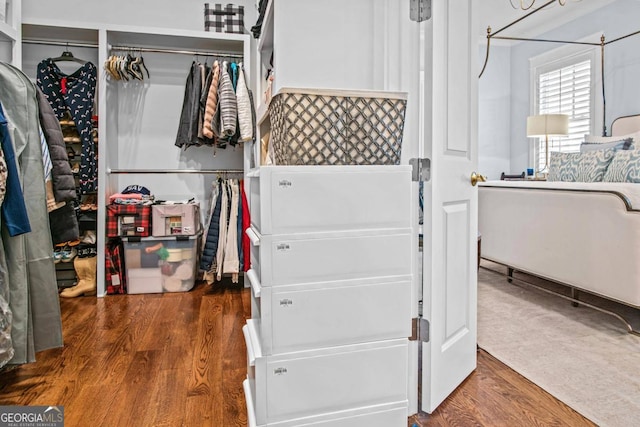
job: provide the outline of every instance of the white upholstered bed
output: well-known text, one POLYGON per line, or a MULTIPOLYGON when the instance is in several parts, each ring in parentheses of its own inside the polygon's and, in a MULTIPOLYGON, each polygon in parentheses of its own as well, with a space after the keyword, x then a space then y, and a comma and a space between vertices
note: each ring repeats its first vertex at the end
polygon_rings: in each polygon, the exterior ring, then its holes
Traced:
MULTIPOLYGON (((549 279, 635 307, 640 308, 640 184, 623 182, 488 181, 479 187, 479 228, 482 238, 482 257, 513 269, 549 279)), ((626 135, 640 130, 640 116, 630 116, 615 121, 612 127, 612 135, 626 135)), ((636 148, 640 147, 640 141, 634 141, 636 148)))

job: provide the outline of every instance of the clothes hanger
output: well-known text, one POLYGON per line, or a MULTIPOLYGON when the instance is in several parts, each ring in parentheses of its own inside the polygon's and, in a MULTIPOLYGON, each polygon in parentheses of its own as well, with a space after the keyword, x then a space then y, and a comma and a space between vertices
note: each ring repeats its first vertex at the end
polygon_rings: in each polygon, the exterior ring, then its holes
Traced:
POLYGON ((64 52, 59 57, 51 58, 51 60, 55 62, 70 61, 79 63, 83 65, 87 63, 88 61, 78 58, 74 57, 73 53, 68 49, 68 44, 67 42, 67 46, 64 52))

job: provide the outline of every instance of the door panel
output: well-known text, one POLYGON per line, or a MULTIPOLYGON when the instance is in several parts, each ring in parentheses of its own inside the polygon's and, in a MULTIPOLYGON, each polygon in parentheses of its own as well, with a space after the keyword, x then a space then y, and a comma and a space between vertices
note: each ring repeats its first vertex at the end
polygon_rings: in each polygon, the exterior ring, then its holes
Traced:
POLYGON ((430 413, 476 368, 476 292, 477 278, 475 271, 477 224, 477 188, 470 185, 470 175, 477 165, 477 75, 475 15, 475 3, 470 0, 442 0, 432 3, 432 19, 422 23, 424 64, 424 110, 430 112, 421 124, 424 134, 424 151, 432 160, 431 180, 425 184, 423 306, 423 315, 430 323, 430 341, 423 344, 422 367, 422 391, 421 410, 430 413))
POLYGON ((445 276, 444 280, 446 292, 445 302, 446 306, 445 321, 445 333, 442 347, 450 347, 470 329, 468 313, 469 313, 467 301, 469 297, 468 280, 467 274, 468 270, 468 248, 470 244, 468 232, 469 215, 468 202, 444 205, 444 210, 446 259, 445 276))

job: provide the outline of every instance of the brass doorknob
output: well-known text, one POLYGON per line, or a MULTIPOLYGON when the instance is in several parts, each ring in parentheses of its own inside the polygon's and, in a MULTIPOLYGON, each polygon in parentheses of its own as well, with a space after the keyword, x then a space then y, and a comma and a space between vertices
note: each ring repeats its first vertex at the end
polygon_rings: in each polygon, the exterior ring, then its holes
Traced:
POLYGON ((486 177, 480 174, 477 174, 474 170, 471 174, 471 184, 472 186, 476 186, 478 182, 486 182, 486 177))

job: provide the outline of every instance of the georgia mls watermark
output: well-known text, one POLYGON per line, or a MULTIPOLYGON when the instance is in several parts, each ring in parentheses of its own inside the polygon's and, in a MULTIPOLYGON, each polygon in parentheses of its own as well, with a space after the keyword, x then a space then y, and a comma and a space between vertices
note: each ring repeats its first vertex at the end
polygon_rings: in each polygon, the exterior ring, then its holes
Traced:
POLYGON ((64 427, 64 406, 0 406, 0 427, 64 427))

